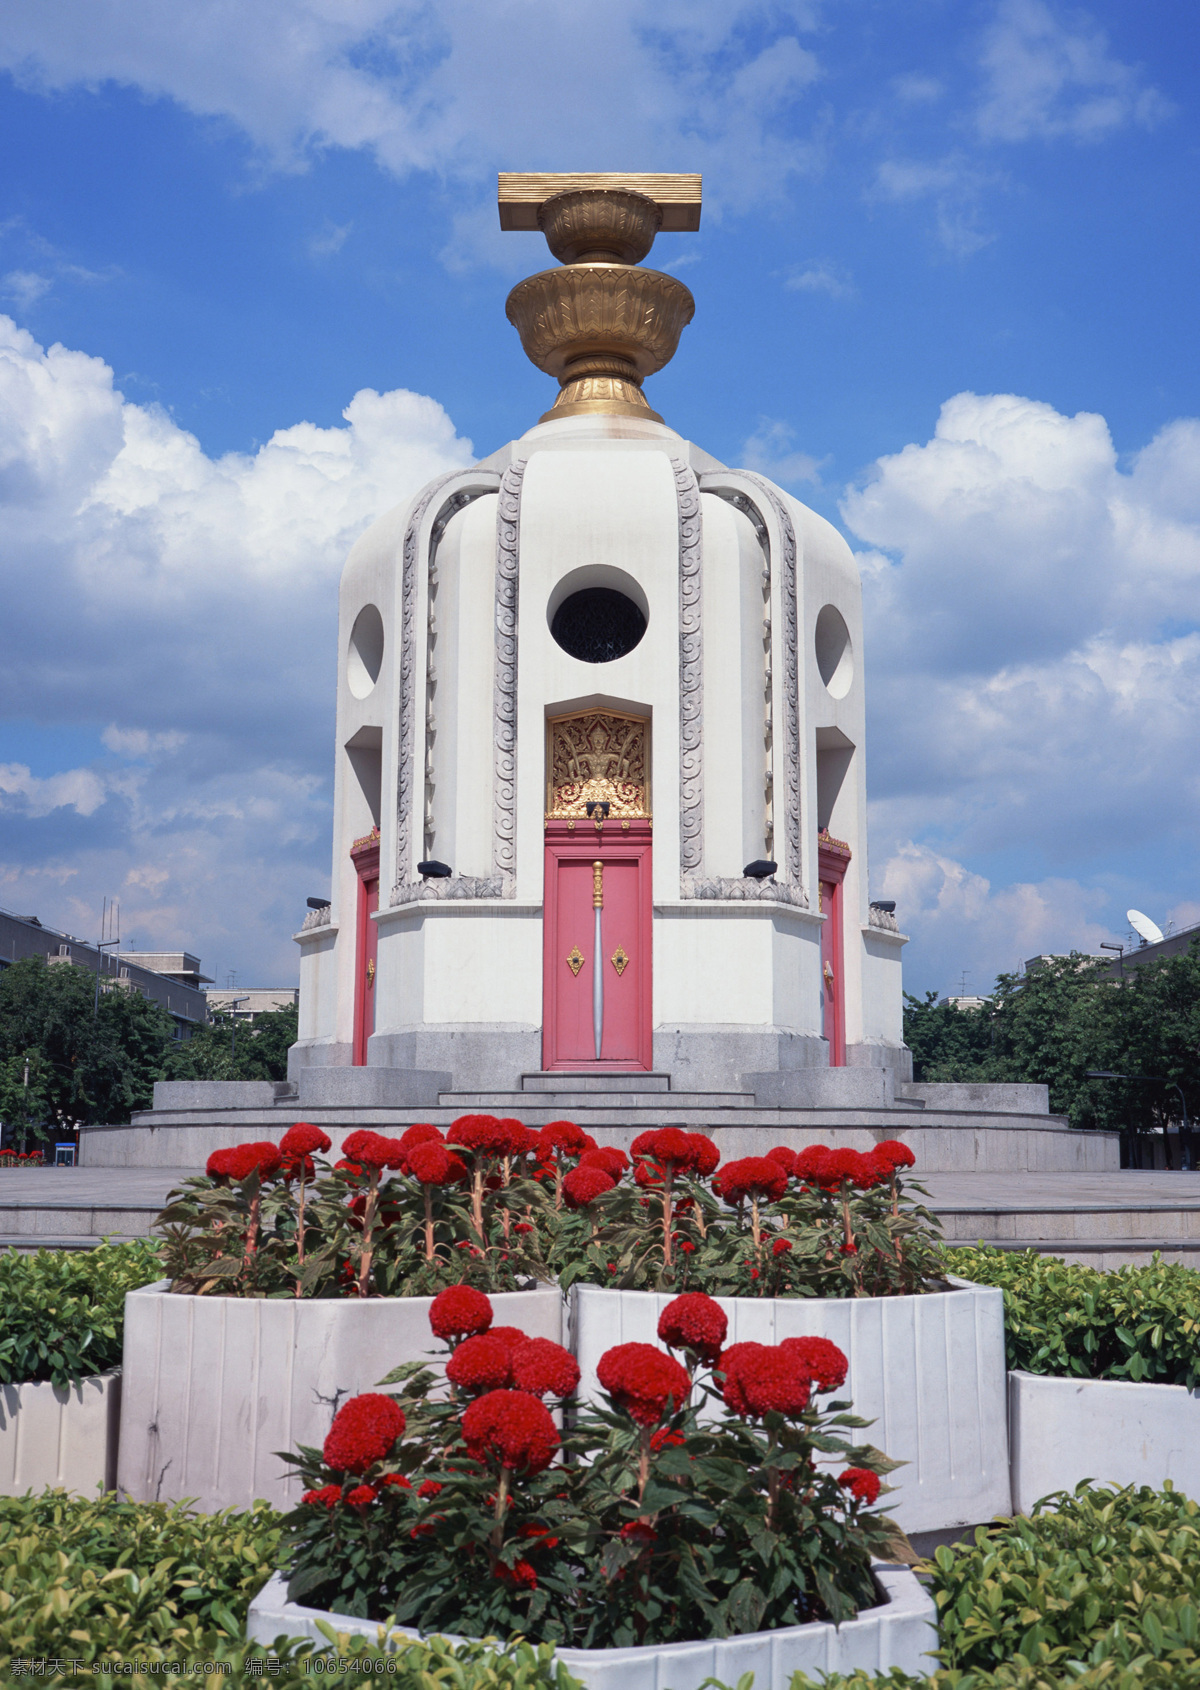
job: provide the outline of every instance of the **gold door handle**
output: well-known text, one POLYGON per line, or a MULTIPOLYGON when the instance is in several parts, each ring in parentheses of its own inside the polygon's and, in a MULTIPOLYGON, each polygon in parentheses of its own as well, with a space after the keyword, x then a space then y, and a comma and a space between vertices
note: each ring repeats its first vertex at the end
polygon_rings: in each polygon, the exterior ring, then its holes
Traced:
POLYGON ((630 960, 630 959, 624 951, 622 946, 619 945, 610 960, 620 978, 624 971, 630 960))
POLYGON ((366 979, 368 987, 372 987, 374 981, 376 970, 375 960, 373 958, 368 960, 366 967, 366 979))
POLYGON ((580 971, 584 963, 585 959, 576 945, 566 959, 568 967, 570 968, 574 976, 578 977, 580 971))

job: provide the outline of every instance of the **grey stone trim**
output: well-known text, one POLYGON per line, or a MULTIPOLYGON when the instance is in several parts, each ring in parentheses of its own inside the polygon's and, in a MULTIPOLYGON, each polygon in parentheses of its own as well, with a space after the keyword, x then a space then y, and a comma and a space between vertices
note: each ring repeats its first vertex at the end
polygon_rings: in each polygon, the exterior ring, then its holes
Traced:
POLYGON ((309 910, 304 917, 301 928, 302 932, 330 925, 331 911, 330 906, 326 904, 323 908, 309 910))
POLYGON ((749 480, 761 489, 774 510, 782 536, 781 578, 780 582, 783 620, 783 635, 786 793, 784 827, 786 876, 789 882, 799 886, 802 881, 799 700, 797 570, 797 547, 794 527, 786 506, 773 486, 762 477, 746 472, 749 480))
POLYGON ((439 543, 451 518, 479 498, 497 492, 500 480, 499 474, 483 472, 478 485, 459 488, 443 502, 430 529, 427 572, 427 593, 424 803, 423 814, 424 856, 434 857, 434 814, 435 782, 433 778, 433 747, 437 732, 435 708, 437 673, 435 650, 437 633, 436 602, 438 586, 437 556, 439 543))
POLYGON ((676 483, 680 534, 679 597, 680 631, 679 685, 680 703, 679 748, 680 867, 683 886, 702 870, 704 845, 702 592, 701 586, 702 524, 699 485, 692 469, 682 459, 671 459, 676 483))
POLYGON ((802 886, 779 882, 773 878, 762 880, 748 877, 708 878, 702 879, 693 877, 688 882, 684 896, 692 899, 761 901, 788 904, 808 909, 808 897, 802 886))
POLYGON ((417 552, 419 532, 428 507, 439 491, 462 472, 454 471, 431 482, 420 494, 409 518, 402 550, 401 614, 398 702, 397 845, 392 901, 395 902, 395 886, 407 882, 413 870, 412 847, 414 793, 415 687, 415 627, 417 592, 417 552))
POLYGON ((900 930, 898 920, 894 912, 885 911, 872 906, 869 910, 869 926, 884 931, 898 934, 900 930))
POLYGON ((517 700, 520 500, 527 459, 512 463, 501 480, 498 499, 495 598, 494 758, 493 806, 494 810, 493 870, 501 879, 504 897, 515 897, 515 810, 517 743, 517 700))
POLYGON ((394 906, 420 901, 465 900, 502 897, 506 895, 502 875, 487 877, 456 876, 449 878, 420 880, 395 888, 393 899, 394 906))

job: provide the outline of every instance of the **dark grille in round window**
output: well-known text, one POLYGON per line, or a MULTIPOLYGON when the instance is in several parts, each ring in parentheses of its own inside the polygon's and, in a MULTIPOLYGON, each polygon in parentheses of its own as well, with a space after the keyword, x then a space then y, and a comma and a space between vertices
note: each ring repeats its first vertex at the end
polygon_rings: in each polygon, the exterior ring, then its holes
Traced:
POLYGON ((552 638, 568 653, 579 660, 590 663, 606 663, 625 655, 636 647, 644 635, 647 622, 638 606, 628 597, 610 588, 595 587, 578 591, 564 600, 555 613, 551 626, 552 638))

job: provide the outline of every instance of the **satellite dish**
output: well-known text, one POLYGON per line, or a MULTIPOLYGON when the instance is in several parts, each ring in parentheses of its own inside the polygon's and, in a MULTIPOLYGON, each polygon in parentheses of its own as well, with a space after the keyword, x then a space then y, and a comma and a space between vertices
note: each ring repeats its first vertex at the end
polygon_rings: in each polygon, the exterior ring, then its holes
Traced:
POLYGON ((1160 928, 1149 918, 1141 912, 1135 909, 1129 909, 1127 913, 1127 919, 1134 930, 1144 942, 1155 943, 1163 941, 1164 935, 1160 928))

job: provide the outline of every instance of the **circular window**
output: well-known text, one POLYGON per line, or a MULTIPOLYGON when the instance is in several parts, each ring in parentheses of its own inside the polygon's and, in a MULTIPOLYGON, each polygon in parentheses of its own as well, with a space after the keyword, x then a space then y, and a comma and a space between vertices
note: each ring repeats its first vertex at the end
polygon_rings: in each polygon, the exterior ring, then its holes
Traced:
POLYGON ((833 697, 841 698, 848 692, 853 680, 853 653, 849 630, 840 612, 833 605, 825 605, 817 617, 815 632, 815 653, 818 670, 824 685, 833 697))
POLYGON ((354 622, 350 637, 347 664, 347 684, 355 698, 363 699, 370 693, 376 683, 382 664, 384 648, 384 628, 380 613, 374 605, 367 605, 359 613, 354 622))
POLYGON ((589 587, 573 593, 558 606, 551 621, 551 634, 557 644, 575 658, 588 663, 606 663, 626 655, 638 645, 646 630, 646 618, 641 608, 628 596, 609 587, 589 587))

